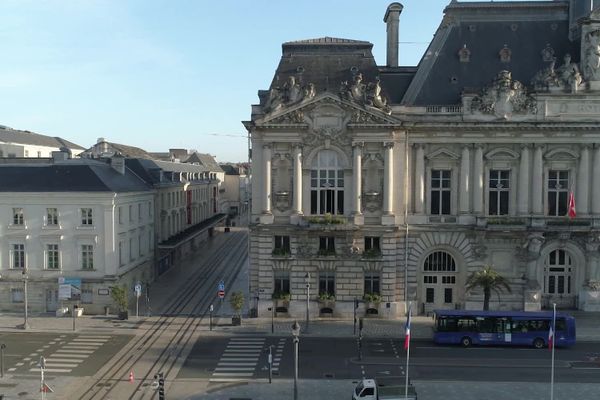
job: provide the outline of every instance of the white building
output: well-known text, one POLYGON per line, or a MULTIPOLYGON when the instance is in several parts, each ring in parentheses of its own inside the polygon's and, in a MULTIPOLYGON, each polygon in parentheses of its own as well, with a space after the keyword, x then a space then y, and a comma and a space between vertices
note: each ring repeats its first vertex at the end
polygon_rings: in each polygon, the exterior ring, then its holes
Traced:
POLYGON ((589 0, 534 2, 450 2, 436 34, 417 68, 398 65, 398 27, 402 4, 392 3, 384 14, 388 37, 386 65, 376 65, 369 42, 328 37, 284 43, 281 61, 269 89, 259 92, 260 103, 252 107, 251 121, 244 122, 252 138, 253 172, 250 291, 259 297, 259 314, 289 293, 292 299, 276 306, 297 318, 305 314, 308 293, 310 314, 352 315, 354 299, 365 299, 359 311, 391 317, 401 314, 410 300, 424 313, 436 308, 481 308, 482 291, 465 291, 466 277, 489 264, 509 280, 512 292, 492 297, 492 308, 536 310, 554 304, 567 309, 600 310, 600 129, 600 44, 600 11, 591 9, 589 0), (577 217, 567 218, 569 192, 576 198, 577 217))
POLYGON ((80 305, 89 313, 103 313, 104 307, 114 305, 108 293, 112 285, 125 284, 132 296, 135 282, 150 282, 153 278, 154 242, 154 196, 152 188, 124 166, 123 159, 115 158, 111 164, 103 161, 67 159, 66 153, 55 153, 55 160, 19 160, 5 159, 0 162, 0 272, 0 307, 5 310, 22 311, 24 299, 24 271, 28 279, 28 302, 31 311, 55 311, 61 304, 58 298, 58 281, 59 277, 80 279, 82 283, 80 305))
POLYGON ((52 152, 67 148, 73 156, 79 155, 84 149, 80 146, 59 137, 52 137, 38 134, 28 131, 17 130, 4 126, 0 126, 0 158, 46 158, 51 157, 52 152))

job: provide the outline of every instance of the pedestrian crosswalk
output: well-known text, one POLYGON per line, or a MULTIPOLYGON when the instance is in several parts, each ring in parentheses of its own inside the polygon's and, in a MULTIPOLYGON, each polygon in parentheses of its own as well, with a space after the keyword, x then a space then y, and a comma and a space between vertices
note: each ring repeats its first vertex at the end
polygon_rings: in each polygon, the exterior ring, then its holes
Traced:
POLYGON ((67 337, 67 335, 60 335, 51 340, 45 345, 38 349, 20 362, 16 363, 14 367, 8 369, 8 372, 13 372, 20 368, 24 368, 27 372, 40 372, 40 357, 45 357, 45 372, 49 373, 68 374, 81 365, 83 362, 97 351, 111 339, 110 335, 83 335, 67 337))
MULTIPOLYGON (((257 370, 261 370, 260 365, 267 360, 265 351, 268 347, 264 338, 250 337, 241 337, 239 338, 230 338, 210 378, 210 382, 233 382, 246 381, 256 377, 257 370)), ((285 343, 285 339, 280 339, 277 345, 273 359, 273 372, 279 371, 279 363, 281 359, 285 343)))

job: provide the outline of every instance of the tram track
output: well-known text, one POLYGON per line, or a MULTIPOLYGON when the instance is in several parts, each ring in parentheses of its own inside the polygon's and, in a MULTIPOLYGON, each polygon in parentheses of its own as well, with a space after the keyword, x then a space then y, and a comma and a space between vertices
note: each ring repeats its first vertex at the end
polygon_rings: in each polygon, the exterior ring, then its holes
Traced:
MULTIPOLYGON (((128 346, 129 352, 124 349, 93 377, 89 378, 87 386, 76 398, 84 400, 127 398, 132 399, 153 398, 156 393, 149 391, 149 383, 153 381, 154 374, 161 371, 166 379, 173 379, 170 374, 181 357, 208 313, 208 307, 214 299, 215 288, 220 280, 224 280, 227 286, 231 285, 243 267, 247 254, 246 234, 242 232, 231 232, 226 241, 213 251, 191 275, 184 287, 180 289, 160 316, 143 335, 136 336, 128 346), (134 367, 137 371, 144 370, 134 384, 119 385, 134 367)), ((219 303, 217 309, 221 308, 219 303)))

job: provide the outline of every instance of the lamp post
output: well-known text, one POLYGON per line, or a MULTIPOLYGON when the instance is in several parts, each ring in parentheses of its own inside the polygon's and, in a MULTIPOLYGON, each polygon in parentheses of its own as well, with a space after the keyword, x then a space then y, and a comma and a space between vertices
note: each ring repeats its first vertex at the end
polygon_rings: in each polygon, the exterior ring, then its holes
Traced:
POLYGON ((310 291, 310 273, 307 272, 305 276, 306 286, 306 330, 308 330, 309 326, 309 311, 310 291))
POLYGON ((293 400, 298 400, 298 387, 297 383, 298 379, 298 348, 299 342, 300 326, 296 320, 292 326, 292 333, 294 345, 294 393, 293 400))
POLYGON ((23 267, 22 275, 24 286, 24 318, 23 329, 25 330, 29 329, 28 318, 28 270, 27 265, 23 267))

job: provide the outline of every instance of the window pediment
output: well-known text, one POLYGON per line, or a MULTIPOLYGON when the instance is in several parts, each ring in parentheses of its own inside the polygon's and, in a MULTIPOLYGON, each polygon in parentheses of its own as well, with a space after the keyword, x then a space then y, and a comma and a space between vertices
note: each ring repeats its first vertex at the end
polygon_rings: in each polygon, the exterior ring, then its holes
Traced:
POLYGON ((449 159, 456 160, 460 159, 460 156, 456 153, 450 150, 445 148, 441 148, 441 149, 436 150, 426 155, 426 158, 431 160, 432 159, 449 159))
POLYGON ((503 148, 496 148, 492 150, 485 154, 485 158, 489 160, 516 160, 520 157, 518 153, 513 150, 509 148, 501 147, 503 148))
POLYGON ((548 151, 545 155, 544 158, 548 160, 556 160, 573 161, 578 159, 579 155, 574 151, 570 149, 566 148, 557 148, 548 151))

